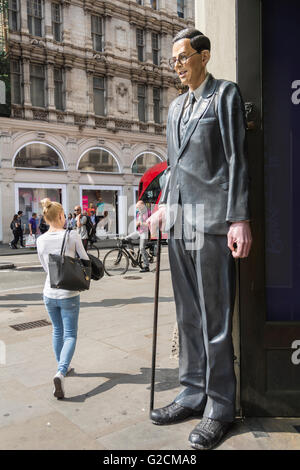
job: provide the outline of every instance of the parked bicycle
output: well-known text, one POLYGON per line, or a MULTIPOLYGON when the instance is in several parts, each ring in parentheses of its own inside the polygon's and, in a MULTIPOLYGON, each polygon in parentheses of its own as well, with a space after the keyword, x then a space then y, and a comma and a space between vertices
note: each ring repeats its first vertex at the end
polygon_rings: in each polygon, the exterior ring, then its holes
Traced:
MULTIPOLYGON (((130 261, 132 268, 137 267, 144 268, 144 265, 141 253, 139 247, 136 253, 133 244, 127 240, 118 240, 118 247, 111 250, 104 256, 103 263, 105 272, 108 276, 123 275, 128 271, 130 261)), ((154 253, 154 248, 155 242, 147 242, 146 248, 148 255, 149 263, 153 263, 155 254, 154 253)))

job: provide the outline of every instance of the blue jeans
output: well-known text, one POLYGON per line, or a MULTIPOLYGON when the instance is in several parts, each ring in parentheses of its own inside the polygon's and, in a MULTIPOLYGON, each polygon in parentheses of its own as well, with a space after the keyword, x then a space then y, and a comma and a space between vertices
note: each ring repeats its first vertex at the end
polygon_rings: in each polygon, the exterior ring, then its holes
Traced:
POLYGON ((53 326, 53 347, 58 364, 58 370, 65 376, 75 350, 77 337, 78 321, 80 305, 80 295, 63 299, 55 299, 44 296, 44 302, 53 326))

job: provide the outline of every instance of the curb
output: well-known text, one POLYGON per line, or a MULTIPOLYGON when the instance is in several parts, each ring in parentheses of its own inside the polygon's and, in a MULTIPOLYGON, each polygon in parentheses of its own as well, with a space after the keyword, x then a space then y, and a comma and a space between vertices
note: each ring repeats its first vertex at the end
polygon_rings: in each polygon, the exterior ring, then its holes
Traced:
POLYGON ((10 264, 4 263, 0 263, 0 270, 10 269, 14 269, 15 267, 16 266, 12 263, 10 264))

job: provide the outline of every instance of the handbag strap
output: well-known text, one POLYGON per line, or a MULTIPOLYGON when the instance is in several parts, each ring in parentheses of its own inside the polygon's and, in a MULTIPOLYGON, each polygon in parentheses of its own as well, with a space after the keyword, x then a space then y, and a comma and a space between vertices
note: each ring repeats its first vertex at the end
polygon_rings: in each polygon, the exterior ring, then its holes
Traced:
POLYGON ((67 241, 66 240, 68 234, 69 236, 70 230, 67 229, 65 232, 65 233, 62 244, 61 249, 60 256, 66 255, 65 254, 67 241))

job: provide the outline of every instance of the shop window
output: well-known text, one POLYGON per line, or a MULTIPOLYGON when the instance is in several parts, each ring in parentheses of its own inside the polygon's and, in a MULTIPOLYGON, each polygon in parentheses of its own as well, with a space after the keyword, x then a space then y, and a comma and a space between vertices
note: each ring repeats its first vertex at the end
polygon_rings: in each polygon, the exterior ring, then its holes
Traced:
POLYGON ((118 191, 113 189, 109 190, 98 188, 100 189, 82 189, 82 199, 81 204, 83 213, 89 215, 95 214, 96 218, 95 221, 97 225, 96 228, 96 236, 100 237, 110 234, 114 234, 118 233, 118 191))
POLYGON ((17 154, 15 158, 14 165, 15 167, 26 168, 46 169, 55 170, 63 170, 64 168, 62 160, 58 154, 54 149, 47 145, 42 143, 33 143, 27 145, 20 150, 17 154))
POLYGON ((117 163, 115 159, 112 154, 104 149, 96 148, 97 149, 92 149, 86 153, 84 155, 81 159, 78 166, 78 170, 82 171, 93 172, 110 172, 119 173, 119 168, 117 163))
POLYGON ((145 173, 145 171, 146 171, 158 163, 161 163, 162 161, 157 155, 150 153, 143 153, 137 157, 132 166, 132 173, 141 174, 145 173))
POLYGON ((41 199, 48 198, 52 201, 62 203, 62 190, 59 188, 47 188, 47 184, 43 189, 43 187, 35 188, 33 183, 32 187, 18 187, 18 196, 19 210, 23 211, 21 222, 25 233, 28 233, 28 227, 29 221, 33 213, 37 214, 37 226, 38 228, 42 214, 41 199))

